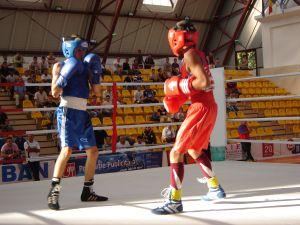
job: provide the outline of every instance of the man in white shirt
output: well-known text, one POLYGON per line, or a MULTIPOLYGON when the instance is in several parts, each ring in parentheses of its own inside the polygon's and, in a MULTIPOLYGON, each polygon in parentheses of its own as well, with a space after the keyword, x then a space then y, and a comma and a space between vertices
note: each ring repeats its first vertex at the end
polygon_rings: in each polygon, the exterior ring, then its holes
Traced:
POLYGON ((127 141, 125 136, 120 136, 120 139, 118 143, 117 141, 116 147, 117 149, 126 148, 127 148, 131 147, 128 141, 127 141))
POLYGON ((48 97, 46 93, 43 88, 44 87, 39 87, 39 91, 36 92, 34 96, 35 103, 36 107, 41 107, 45 106, 48 102, 48 97))
POLYGON ((171 125, 169 125, 163 129, 162 134, 162 142, 165 143, 170 143, 175 141, 176 134, 174 129, 173 129, 171 125))
POLYGON ((141 103, 143 100, 143 91, 141 91, 141 86, 137 86, 137 90, 134 91, 134 103, 141 103))
POLYGON ((42 81, 45 82, 50 82, 52 78, 51 79, 51 75, 46 73, 47 74, 42 74, 41 77, 42 81))
POLYGON ((26 158, 28 162, 28 164, 32 173, 32 176, 34 181, 38 181, 40 180, 39 175, 39 170, 40 166, 39 161, 33 161, 34 156, 35 157, 38 157, 40 153, 40 147, 39 143, 35 140, 34 139, 34 135, 29 133, 27 141, 24 143, 24 147, 26 158))

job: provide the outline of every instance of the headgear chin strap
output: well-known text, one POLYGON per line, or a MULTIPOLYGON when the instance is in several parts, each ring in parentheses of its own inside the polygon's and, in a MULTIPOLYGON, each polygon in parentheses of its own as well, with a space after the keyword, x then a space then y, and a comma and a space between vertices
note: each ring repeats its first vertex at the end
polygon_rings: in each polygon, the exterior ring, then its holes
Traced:
POLYGON ((175 27, 171 28, 168 33, 168 39, 170 47, 174 55, 179 56, 183 54, 183 50, 189 47, 196 46, 198 42, 199 37, 199 33, 198 33, 193 25, 187 20, 183 20, 178 22, 175 27))
POLYGON ((78 37, 73 37, 75 38, 63 38, 62 41, 62 51, 63 53, 66 58, 74 57, 75 55, 75 50, 79 49, 86 50, 87 52, 88 48, 88 42, 78 37))

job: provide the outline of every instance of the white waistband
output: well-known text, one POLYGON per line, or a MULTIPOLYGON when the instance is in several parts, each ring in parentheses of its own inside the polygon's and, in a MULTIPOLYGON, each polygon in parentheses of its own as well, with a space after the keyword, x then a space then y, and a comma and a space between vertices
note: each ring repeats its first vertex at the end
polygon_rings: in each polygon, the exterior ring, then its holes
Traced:
POLYGON ((79 110, 83 110, 86 111, 87 107, 87 99, 74 97, 68 96, 62 97, 61 95, 60 102, 60 107, 66 107, 75 109, 79 110))

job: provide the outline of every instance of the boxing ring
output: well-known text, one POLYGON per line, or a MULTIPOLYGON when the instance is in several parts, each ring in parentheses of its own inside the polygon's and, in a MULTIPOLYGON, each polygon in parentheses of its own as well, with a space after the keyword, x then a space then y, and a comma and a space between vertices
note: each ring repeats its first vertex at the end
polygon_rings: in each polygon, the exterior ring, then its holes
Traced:
POLYGON ((200 195, 205 194, 207 188, 196 181, 196 177, 200 175, 197 167, 193 165, 186 166, 185 181, 183 187, 183 198, 184 212, 176 215, 159 216, 152 214, 150 210, 163 202, 159 194, 161 190, 169 185, 169 171, 167 167, 117 173, 95 175, 95 192, 106 195, 110 198, 108 202, 102 203, 82 203, 79 198, 81 191, 82 177, 76 177, 63 180, 62 184, 61 203, 62 209, 58 211, 48 210, 46 203, 46 197, 49 187, 49 181, 29 182, 0 185, 1 200, 0 209, 0 224, 6 225, 43 224, 55 225, 70 224, 101 224, 105 225, 134 224, 138 225, 142 224, 157 225, 169 224, 206 225, 226 225, 245 224, 254 225, 258 224, 271 225, 289 224, 295 225, 300 223, 300 185, 299 166, 295 165, 281 164, 253 163, 228 161, 212 163, 229 197, 224 200, 214 203, 200 202, 200 195))
MULTIPOLYGON (((163 201, 159 194, 161 190, 169 185, 169 167, 95 175, 95 192, 109 196, 110 200, 104 203, 82 203, 79 199, 83 177, 74 177, 63 180, 62 185, 61 201, 62 210, 55 212, 48 209, 46 203, 46 197, 49 187, 49 181, 29 182, 0 185, 0 224, 142 224, 219 224, 223 225, 232 224, 300 224, 300 185, 299 166, 287 164, 252 163, 233 161, 224 161, 222 162, 214 162, 213 167, 229 197, 224 200, 212 203, 201 202, 200 197, 208 190, 196 181, 197 176, 200 176, 199 169, 192 165, 187 165, 186 169, 183 192, 184 212, 178 215, 162 216, 154 215, 149 211, 163 201)), ((117 125, 116 120, 117 108, 152 106, 161 106, 163 103, 146 104, 116 105, 117 86, 152 85, 154 83, 103 83, 103 85, 112 87, 113 105, 99 106, 89 106, 88 109, 113 109, 113 124, 109 126, 94 127, 95 130, 112 130, 112 149, 108 151, 102 151, 100 154, 138 150, 137 148, 125 149, 120 150, 115 148, 118 129, 136 128, 150 126, 180 125, 180 123, 158 123, 123 125, 117 125)), ((225 101, 230 102, 270 100, 299 98, 299 95, 229 99, 225 101)), ((247 118, 228 119, 228 121, 264 121, 287 120, 300 120, 299 116, 291 117, 247 118)), ((257 140, 253 139, 244 141, 256 143, 300 144, 300 141, 280 140, 257 140)), ((170 148, 173 144, 139 147, 139 150, 170 148)), ((55 133, 55 130, 33 130, 24 132, 24 134, 44 134, 55 133)), ((28 108, 22 110, 23 112, 44 111, 55 110, 55 108, 28 108)), ((250 77, 248 78, 234 79, 227 82, 266 78, 267 77, 250 77)), ((36 160, 42 161, 54 159, 54 156, 36 158, 36 160)), ((50 84, 26 84, 26 86, 50 86, 50 84)), ((240 142, 240 139, 230 138, 229 142, 240 142)), ((221 129, 225 130, 222 137, 226 134, 225 123, 221 129)), ((289 75, 294 76, 300 73, 289 75)))

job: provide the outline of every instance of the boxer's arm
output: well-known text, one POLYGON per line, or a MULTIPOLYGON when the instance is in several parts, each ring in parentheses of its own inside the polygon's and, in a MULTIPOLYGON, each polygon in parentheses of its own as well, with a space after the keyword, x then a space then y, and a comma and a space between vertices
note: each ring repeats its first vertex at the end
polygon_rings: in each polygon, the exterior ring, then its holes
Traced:
POLYGON ((204 70, 201 59, 200 58, 195 50, 191 49, 184 54, 184 61, 186 65, 188 70, 197 78, 192 81, 192 87, 196 90, 202 90, 208 88, 209 88, 210 84, 209 76, 208 75, 204 70))
POLYGON ((60 74, 61 68, 61 64, 59 63, 55 63, 52 70, 52 78, 51 89, 51 93, 54 98, 58 98, 62 91, 62 88, 58 87, 57 82, 57 80, 60 74))

